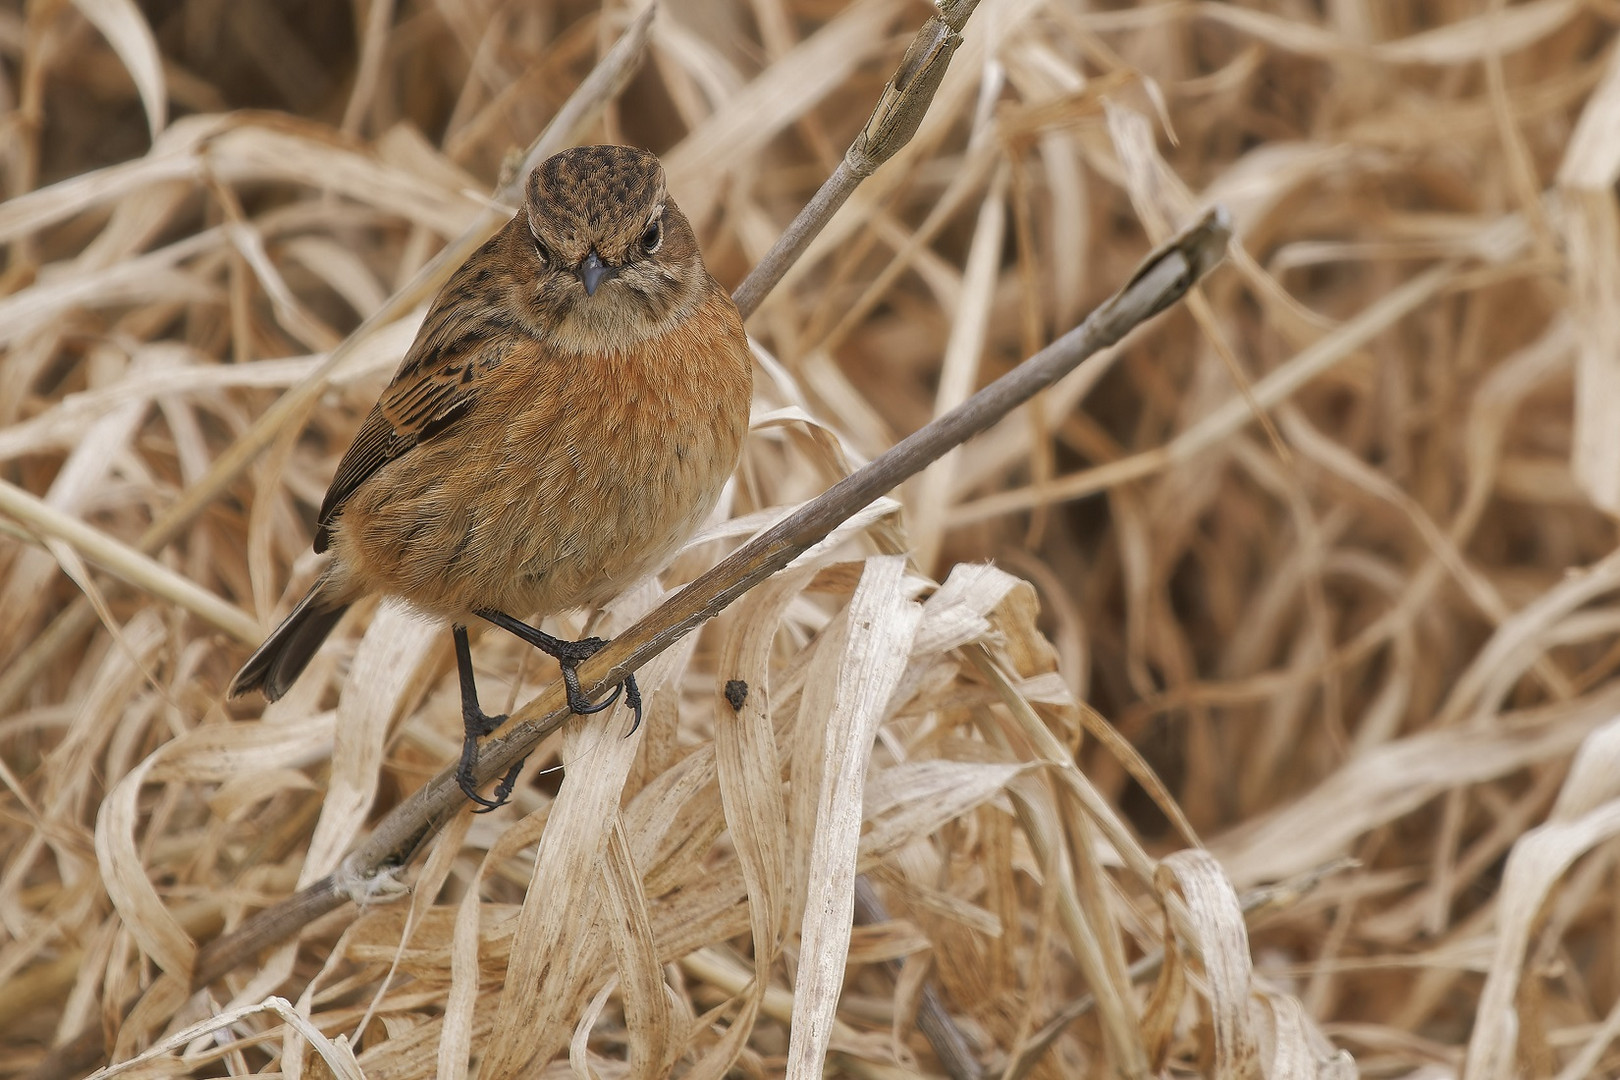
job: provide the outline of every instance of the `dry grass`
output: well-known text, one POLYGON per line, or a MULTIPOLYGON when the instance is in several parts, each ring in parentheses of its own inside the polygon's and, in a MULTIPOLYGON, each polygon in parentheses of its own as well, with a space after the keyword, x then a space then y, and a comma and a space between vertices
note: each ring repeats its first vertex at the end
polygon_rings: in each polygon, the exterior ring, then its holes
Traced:
MULTIPOLYGON (((650 715, 632 739, 622 710, 572 723, 534 755, 512 810, 455 819, 410 868, 195 994, 184 986, 199 946, 338 867, 358 837, 456 755, 458 713, 448 634, 385 606, 349 618, 292 695, 270 708, 221 700, 235 664, 313 579, 309 523, 335 462, 414 332, 420 297, 322 361, 483 213, 510 154, 531 142, 628 22, 626 5, 485 1, 76 0, 0 6, 0 242, 0 1075, 26 1074, 58 1043, 88 1033, 98 1066, 154 1048, 138 1075, 819 1076, 938 1076, 947 1069, 913 1017, 934 996, 988 1075, 1587 1076, 1620 1074, 1620 912, 1613 900, 1620 812, 1620 214, 1620 8, 1571 0, 1116 5, 1104 13, 1059 0, 984 0, 917 140, 864 185, 749 323, 761 349, 754 431, 722 522, 664 577, 670 587, 1067 329, 1197 206, 1226 202, 1239 233, 1232 261, 1182 310, 931 470, 642 672, 650 715), (848 929, 857 868, 888 912, 848 929), (739 677, 752 689, 735 711, 722 688, 739 677)), ((835 164, 928 8, 912 0, 684 2, 660 11, 641 72, 582 136, 657 149, 722 281, 736 283, 835 164)), ((474 649, 492 706, 528 701, 556 672, 512 640, 484 634, 474 649)), ((659 599, 652 582, 605 614, 609 632, 659 599)))

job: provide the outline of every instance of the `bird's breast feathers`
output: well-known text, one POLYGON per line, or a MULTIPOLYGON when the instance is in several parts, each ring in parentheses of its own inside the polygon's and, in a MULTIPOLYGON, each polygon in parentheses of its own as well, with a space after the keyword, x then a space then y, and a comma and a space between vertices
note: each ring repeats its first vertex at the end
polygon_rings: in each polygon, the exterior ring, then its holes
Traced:
POLYGON ((550 356, 534 339, 505 351, 501 363, 480 373, 472 407, 456 423, 458 437, 425 440, 358 489, 340 517, 335 547, 359 586, 404 597, 426 610, 449 617, 478 608, 544 613, 603 602, 631 582, 658 569, 709 514, 736 463, 746 430, 751 394, 751 361, 736 310, 716 288, 717 297, 696 306, 673 328, 632 348, 582 356, 550 356))

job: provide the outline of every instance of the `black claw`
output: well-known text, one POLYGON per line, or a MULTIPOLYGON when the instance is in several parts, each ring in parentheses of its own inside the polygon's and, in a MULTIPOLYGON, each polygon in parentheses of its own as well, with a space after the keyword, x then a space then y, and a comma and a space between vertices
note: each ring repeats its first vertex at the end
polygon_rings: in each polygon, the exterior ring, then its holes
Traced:
POLYGON ((605 698, 598 702, 593 704, 580 693, 576 699, 570 694, 570 707, 573 712, 579 715, 589 715, 601 712, 611 707, 618 699, 622 691, 622 686, 615 686, 605 698))
POLYGON ((620 688, 615 687, 611 694, 601 702, 594 704, 584 695, 577 674, 577 660, 559 661, 565 687, 567 702, 572 712, 579 715, 590 715, 601 711, 611 706, 619 696, 620 688))
POLYGON ((634 674, 629 674, 622 685, 625 695, 626 706, 633 712, 633 725, 626 738, 634 734, 640 727, 643 719, 642 698, 634 674))
POLYGON ((522 765, 522 760, 510 770, 496 788, 493 799, 487 799, 478 792, 474 772, 477 760, 477 737, 469 727, 464 738, 463 750, 457 772, 457 784, 469 800, 478 805, 474 813, 485 813, 503 806, 510 795, 522 765))
POLYGON ((516 782, 527 759, 527 755, 512 765, 497 785, 493 793, 493 802, 484 803, 482 799, 477 800, 485 805, 474 813, 486 813, 505 804, 514 789, 516 782))

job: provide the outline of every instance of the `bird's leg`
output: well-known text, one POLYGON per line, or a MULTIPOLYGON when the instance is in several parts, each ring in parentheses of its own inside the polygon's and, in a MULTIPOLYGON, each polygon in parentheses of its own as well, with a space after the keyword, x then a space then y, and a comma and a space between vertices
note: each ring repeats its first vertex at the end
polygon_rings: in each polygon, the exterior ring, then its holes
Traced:
POLYGON ((457 773, 458 785, 467 797, 480 806, 474 813, 484 813, 498 808, 506 802, 514 787, 526 757, 513 765, 497 785, 493 799, 486 799, 478 793, 474 772, 478 754, 478 739, 491 733, 506 719, 505 715, 490 716, 482 711, 478 699, 467 632, 464 625, 454 624, 452 628, 455 644, 461 693, 464 730, 464 742, 457 773))
POLYGON ((558 660, 570 709, 577 714, 587 715, 608 708, 617 700, 622 688, 626 703, 633 712, 632 735, 642 722, 642 699, 634 674, 627 675, 621 687, 616 687, 604 701, 592 704, 584 694, 577 675, 577 666, 605 646, 607 641, 598 637, 570 641, 554 637, 498 610, 477 610, 476 614, 558 660))

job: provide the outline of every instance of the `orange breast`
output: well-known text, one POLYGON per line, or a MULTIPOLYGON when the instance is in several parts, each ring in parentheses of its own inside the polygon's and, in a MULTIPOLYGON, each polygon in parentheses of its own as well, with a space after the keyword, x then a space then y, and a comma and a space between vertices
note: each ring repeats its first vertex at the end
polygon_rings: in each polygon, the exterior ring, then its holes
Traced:
POLYGON ((495 608, 521 618, 600 603, 662 565, 707 516, 736 463, 746 430, 751 394, 751 364, 742 327, 728 299, 717 293, 673 330, 626 351, 562 358, 517 350, 482 378, 475 405, 445 433, 420 445, 370 476, 345 506, 332 540, 337 564, 346 571, 348 591, 392 593, 435 615, 459 620, 477 608, 495 608))

